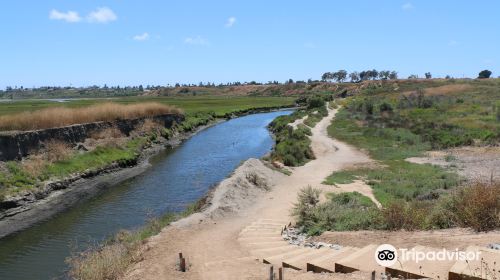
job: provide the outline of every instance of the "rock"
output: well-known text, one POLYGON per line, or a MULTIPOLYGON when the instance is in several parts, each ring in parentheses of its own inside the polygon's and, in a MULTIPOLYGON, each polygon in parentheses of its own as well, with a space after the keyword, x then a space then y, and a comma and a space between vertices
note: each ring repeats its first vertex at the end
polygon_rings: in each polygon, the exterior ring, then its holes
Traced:
POLYGON ((275 168, 279 168, 280 169, 284 168, 284 164, 280 162, 276 161, 273 161, 272 164, 275 168))
POLYGON ((489 249, 500 250, 500 243, 492 243, 487 246, 489 249))

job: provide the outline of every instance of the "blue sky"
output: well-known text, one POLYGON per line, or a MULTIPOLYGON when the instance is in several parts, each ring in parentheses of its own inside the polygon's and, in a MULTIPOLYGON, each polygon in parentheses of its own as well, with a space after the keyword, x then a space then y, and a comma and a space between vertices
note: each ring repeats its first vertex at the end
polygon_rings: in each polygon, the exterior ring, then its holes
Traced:
POLYGON ((348 70, 383 69, 396 70, 404 77, 429 71, 436 76, 475 77, 480 70, 491 69, 497 77, 500 73, 500 22, 498 18, 500 2, 495 0, 476 1, 426 0, 400 1, 396 0, 378 1, 369 0, 351 1, 235 1, 134 1, 130 0, 40 1, 15 0, 0 3, 0 32, 0 87, 22 85, 26 87, 48 85, 123 85, 213 82, 285 80, 289 78, 296 80, 319 79, 323 72, 344 69, 348 70))

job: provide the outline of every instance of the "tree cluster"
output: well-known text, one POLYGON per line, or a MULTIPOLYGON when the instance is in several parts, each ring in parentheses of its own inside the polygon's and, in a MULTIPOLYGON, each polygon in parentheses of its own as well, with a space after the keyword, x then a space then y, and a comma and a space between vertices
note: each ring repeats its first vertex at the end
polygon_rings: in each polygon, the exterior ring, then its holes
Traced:
POLYGON ((322 81, 335 81, 340 83, 344 82, 348 77, 351 82, 358 82, 368 80, 375 80, 379 79, 382 80, 386 80, 390 79, 393 80, 398 79, 398 73, 395 71, 390 71, 388 70, 378 71, 374 69, 373 70, 369 70, 358 72, 356 71, 349 73, 345 70, 340 70, 336 72, 328 72, 324 73, 321 77, 322 81))

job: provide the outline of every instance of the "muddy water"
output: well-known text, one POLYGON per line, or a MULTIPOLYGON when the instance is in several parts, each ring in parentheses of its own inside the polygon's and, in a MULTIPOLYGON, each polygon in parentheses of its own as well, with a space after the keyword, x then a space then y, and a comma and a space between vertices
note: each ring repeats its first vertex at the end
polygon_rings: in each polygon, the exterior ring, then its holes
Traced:
POLYGON ((0 240, 0 279, 43 279, 64 278, 64 273, 67 268, 65 260, 70 254, 104 239, 122 229, 132 229, 143 225, 148 218, 170 212, 178 212, 205 194, 209 188, 224 179, 243 161, 252 157, 259 158, 271 150, 273 141, 266 127, 277 116, 291 113, 289 110, 251 115, 224 122, 203 131, 194 136, 177 148, 165 151, 151 160, 152 166, 143 174, 104 191, 95 197, 86 200, 47 221, 38 224, 26 230, 0 240))

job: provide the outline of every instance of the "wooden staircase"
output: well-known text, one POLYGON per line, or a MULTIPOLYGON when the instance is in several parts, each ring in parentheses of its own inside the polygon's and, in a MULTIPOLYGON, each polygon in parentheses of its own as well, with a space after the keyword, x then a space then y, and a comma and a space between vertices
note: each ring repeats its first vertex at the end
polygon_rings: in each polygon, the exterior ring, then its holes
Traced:
MULTIPOLYGON (((309 271, 317 273, 351 273, 356 271, 371 272, 375 271, 378 276, 382 273, 389 274, 394 277, 402 276, 406 279, 429 279, 472 280, 486 279, 491 280, 500 280, 500 251, 486 248, 472 247, 467 248, 467 252, 481 251, 481 260, 473 262, 457 261, 421 261, 417 264, 413 261, 398 261, 395 265, 386 268, 378 265, 375 259, 375 254, 378 244, 371 244, 361 248, 353 247, 329 248, 324 247, 319 249, 289 244, 281 235, 286 221, 280 220, 262 219, 251 224, 241 231, 238 238, 239 243, 250 252, 251 258, 257 259, 263 263, 296 270, 309 271)), ((415 250, 424 252, 439 251, 439 249, 421 246, 415 246, 415 250)))

